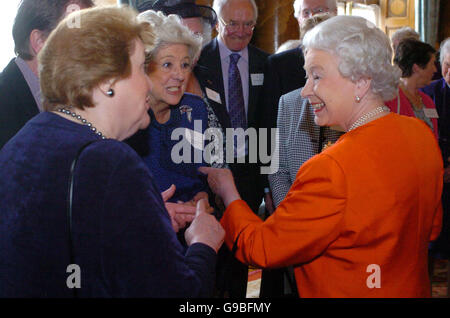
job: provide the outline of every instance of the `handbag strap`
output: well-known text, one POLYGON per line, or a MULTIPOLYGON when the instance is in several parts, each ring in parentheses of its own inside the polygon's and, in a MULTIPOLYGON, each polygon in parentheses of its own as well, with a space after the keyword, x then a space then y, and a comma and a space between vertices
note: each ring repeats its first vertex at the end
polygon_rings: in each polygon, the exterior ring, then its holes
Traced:
MULTIPOLYGON (((79 148, 76 155, 71 164, 70 168, 70 172, 68 184, 67 209, 68 238, 69 256, 70 260, 70 264, 75 264, 75 258, 73 242, 73 228, 72 211, 73 199, 74 177, 74 173, 76 165, 83 150, 93 143, 98 140, 94 140, 89 142, 88 142, 79 148)), ((74 297, 77 297, 77 288, 73 288, 74 293, 74 297)))

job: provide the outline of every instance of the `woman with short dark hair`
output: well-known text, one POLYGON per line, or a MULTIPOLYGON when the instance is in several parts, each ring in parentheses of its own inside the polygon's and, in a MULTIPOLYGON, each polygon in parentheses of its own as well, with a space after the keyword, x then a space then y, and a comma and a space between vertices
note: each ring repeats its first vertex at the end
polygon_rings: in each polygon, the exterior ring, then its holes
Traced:
POLYGON ((430 97, 418 89, 423 87, 429 85, 436 70, 435 63, 436 58, 435 55, 436 50, 429 44, 413 39, 404 39, 398 46, 395 52, 394 62, 402 71, 398 93, 396 97, 385 103, 391 110, 399 114, 418 118, 425 122, 431 128, 435 135, 438 140, 438 124, 437 120, 438 116, 434 103, 430 97))

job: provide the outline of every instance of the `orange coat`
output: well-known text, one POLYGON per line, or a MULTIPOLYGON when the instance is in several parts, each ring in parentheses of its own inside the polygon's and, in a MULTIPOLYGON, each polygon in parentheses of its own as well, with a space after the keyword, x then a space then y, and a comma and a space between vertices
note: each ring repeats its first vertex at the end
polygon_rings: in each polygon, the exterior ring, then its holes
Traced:
POLYGON ((258 267, 271 268, 293 265, 300 297, 430 297, 430 288, 427 267, 428 241, 436 239, 440 231, 442 219, 441 197, 443 174, 443 165, 438 146, 431 130, 418 119, 389 114, 343 135, 336 144, 310 159, 299 170, 290 191, 272 216, 263 223, 248 207, 244 201, 238 200, 229 205, 221 221, 226 231, 226 242, 230 249, 239 234, 236 256, 242 261, 258 267), (379 266, 377 271, 373 269, 372 264, 379 266))

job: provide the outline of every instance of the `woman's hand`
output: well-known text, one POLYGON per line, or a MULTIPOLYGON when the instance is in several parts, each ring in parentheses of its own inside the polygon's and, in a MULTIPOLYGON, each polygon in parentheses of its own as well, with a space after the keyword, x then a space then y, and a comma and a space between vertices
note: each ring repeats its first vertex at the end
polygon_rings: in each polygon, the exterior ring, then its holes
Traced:
POLYGON ((203 191, 197 193, 192 200, 192 201, 194 204, 194 206, 197 206, 197 204, 201 199, 205 200, 205 205, 206 213, 208 213, 210 214, 214 212, 214 208, 210 206, 209 201, 208 193, 203 191))
POLYGON ((175 203, 167 202, 173 195, 176 189, 175 184, 168 188, 168 189, 161 193, 166 208, 169 214, 174 231, 177 232, 184 227, 194 219, 196 211, 196 207, 192 205, 180 203, 175 203))
POLYGON ((233 201, 241 199, 239 194, 236 188, 232 174, 229 169, 222 169, 206 167, 200 167, 199 170, 202 173, 208 175, 208 182, 210 187, 212 191, 221 197, 226 207, 233 201))
POLYGON ((199 200, 204 199, 206 202, 206 213, 212 213, 214 212, 214 208, 212 208, 209 204, 208 195, 206 192, 202 191, 203 192, 198 192, 194 197, 194 198, 189 201, 184 202, 182 201, 178 201, 177 203, 191 206, 196 207, 199 200))
POLYGON ((206 213, 206 201, 202 198, 197 204, 195 217, 191 224, 188 228, 185 233, 185 239, 188 246, 189 246, 195 243, 202 243, 211 247, 217 252, 221 246, 224 240, 225 232, 220 224, 213 215, 206 213))

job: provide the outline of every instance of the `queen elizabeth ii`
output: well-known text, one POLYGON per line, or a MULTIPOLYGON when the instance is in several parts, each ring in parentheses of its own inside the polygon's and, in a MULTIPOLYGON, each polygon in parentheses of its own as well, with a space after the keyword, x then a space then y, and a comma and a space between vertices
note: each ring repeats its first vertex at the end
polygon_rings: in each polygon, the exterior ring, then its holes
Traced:
POLYGON ((226 231, 226 242, 229 247, 235 246, 237 258, 246 263, 265 268, 273 268, 293 265, 300 297, 430 297, 430 290, 427 263, 428 242, 436 238, 440 231, 442 214, 441 201, 443 167, 437 143, 430 129, 420 120, 389 113, 383 102, 395 97, 400 75, 398 69, 391 64, 392 51, 387 35, 363 18, 344 16, 338 16, 323 22, 307 33, 303 40, 307 81, 301 95, 308 99, 314 110, 316 124, 323 126, 341 126, 346 132, 336 143, 302 165, 290 190, 275 212, 263 223, 240 198, 230 173, 225 170, 206 168, 199 169, 208 174, 208 181, 214 192, 221 196, 227 208, 221 221, 226 231))

